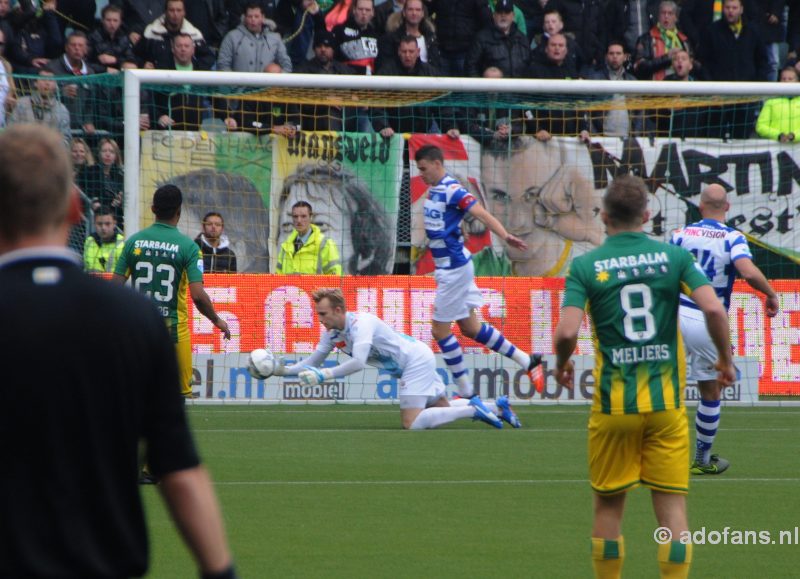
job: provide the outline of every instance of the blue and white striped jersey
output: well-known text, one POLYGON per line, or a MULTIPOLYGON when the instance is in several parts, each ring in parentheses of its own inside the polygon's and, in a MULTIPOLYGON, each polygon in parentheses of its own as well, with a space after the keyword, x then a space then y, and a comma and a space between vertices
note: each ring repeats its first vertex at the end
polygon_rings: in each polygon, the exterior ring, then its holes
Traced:
MULTIPOLYGON (((704 219, 676 231, 671 238, 671 243, 681 246, 691 252, 702 270, 711 283, 726 309, 729 308, 733 284, 736 276, 736 271, 733 264, 737 259, 746 258, 752 259, 752 254, 746 239, 742 233, 724 224, 712 219, 704 219)), ((688 297, 681 295, 681 305, 698 309, 693 301, 688 297)))
POLYGON ((346 317, 345 329, 341 330, 335 329, 324 332, 316 350, 327 354, 335 348, 352 357, 355 348, 369 346, 369 352, 366 359, 361 362, 388 372, 393 376, 400 377, 413 356, 417 340, 410 336, 397 332, 375 315, 363 312, 347 312, 346 317))
POLYGON ((437 185, 430 187, 424 205, 424 224, 435 266, 438 269, 454 269, 465 265, 471 258, 471 254, 464 246, 464 240, 461 229, 461 223, 466 213, 478 201, 455 179, 447 173, 437 185))

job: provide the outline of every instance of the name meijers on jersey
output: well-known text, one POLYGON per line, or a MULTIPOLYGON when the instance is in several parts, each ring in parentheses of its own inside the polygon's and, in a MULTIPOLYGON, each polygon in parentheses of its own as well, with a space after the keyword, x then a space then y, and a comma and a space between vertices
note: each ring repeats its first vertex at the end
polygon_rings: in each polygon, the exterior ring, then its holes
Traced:
POLYGON ((179 252, 179 247, 177 244, 151 240, 136 240, 134 244, 134 248, 151 249, 175 253, 179 252))
POLYGON ((636 364, 642 362, 661 361, 670 359, 670 349, 668 344, 656 344, 636 347, 616 348, 612 350, 612 361, 615 365, 626 364, 636 364))

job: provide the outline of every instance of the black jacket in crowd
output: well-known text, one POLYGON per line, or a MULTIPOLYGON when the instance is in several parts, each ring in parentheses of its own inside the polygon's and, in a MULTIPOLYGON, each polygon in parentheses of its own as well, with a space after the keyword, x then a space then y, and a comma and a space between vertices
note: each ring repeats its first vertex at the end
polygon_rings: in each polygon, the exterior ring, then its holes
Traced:
POLYGON ((473 43, 476 35, 483 27, 492 22, 492 15, 487 0, 432 0, 428 5, 430 14, 434 16, 440 41, 440 51, 449 53, 453 52, 458 53, 466 52, 473 43))
POLYGON ((480 31, 474 39, 465 59, 465 69, 467 76, 476 77, 481 77, 485 69, 489 67, 498 67, 503 73, 504 78, 524 78, 529 67, 530 57, 529 41, 513 23, 508 35, 503 34, 496 26, 492 25, 480 31))

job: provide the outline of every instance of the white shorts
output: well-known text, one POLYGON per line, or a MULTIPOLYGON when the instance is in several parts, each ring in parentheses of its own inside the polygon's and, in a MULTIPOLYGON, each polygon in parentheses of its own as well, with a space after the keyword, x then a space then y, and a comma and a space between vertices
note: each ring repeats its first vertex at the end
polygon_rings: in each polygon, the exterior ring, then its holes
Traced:
POLYGON ((482 307, 484 302, 480 291, 474 282, 474 266, 471 260, 463 266, 455 269, 436 269, 434 275, 437 286, 434 304, 433 320, 440 322, 451 322, 469 318, 471 309, 482 307))
POLYGON ((682 305, 679 309, 679 318, 680 328, 689 359, 688 358, 687 378, 694 381, 716 380, 718 373, 714 366, 718 358, 718 354, 712 339, 709 334, 703 312, 682 305))
POLYGON ((401 408, 424 408, 433 403, 439 398, 445 394, 445 386, 436 369, 436 360, 432 351, 426 344, 419 342, 414 345, 414 350, 411 354, 412 362, 404 369, 399 383, 398 394, 401 408))

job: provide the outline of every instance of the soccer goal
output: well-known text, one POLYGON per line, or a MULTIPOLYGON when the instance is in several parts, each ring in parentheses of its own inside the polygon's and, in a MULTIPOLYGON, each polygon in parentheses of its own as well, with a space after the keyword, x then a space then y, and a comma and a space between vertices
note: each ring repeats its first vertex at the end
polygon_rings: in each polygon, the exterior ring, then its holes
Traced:
MULTIPOLYGON (((207 290, 234 330, 234 339, 225 343, 196 311, 191 319, 195 360, 195 389, 201 399, 276 403, 395 402, 398 380, 373 370, 338 382, 305 389, 290 380, 253 381, 245 370, 247 352, 262 347, 296 360, 312 350, 319 335, 309 294, 317 287, 341 286, 351 308, 376 313, 398 330, 431 344, 430 317, 433 295, 432 264, 421 225, 421 201, 425 188, 413 161, 415 151, 429 143, 443 148, 447 167, 506 227, 529 243, 528 253, 503 248, 478 222, 466 222, 465 231, 486 303, 480 314, 523 349, 543 352, 551 368, 554 361, 552 335, 557 320, 564 275, 572 258, 597 246, 606 236, 598 215, 601 197, 610 180, 623 172, 643 176, 652 193, 649 235, 666 241, 675 229, 698 218, 699 191, 707 184, 720 183, 730 191, 729 223, 746 233, 757 262, 781 296, 781 314, 766 319, 762 298, 740 281, 735 287, 730 314, 735 353, 744 378, 726 393, 730 403, 771 402, 799 394, 800 365, 792 354, 800 340, 793 318, 799 306, 797 213, 800 209, 800 158, 793 143, 778 140, 782 119, 760 116, 765 100, 800 94, 800 85, 789 83, 690 83, 379 77, 128 70, 124 81, 125 226, 127 235, 152 222, 149 205, 153 190, 164 182, 178 183, 187 197, 179 228, 193 238, 201 234, 203 217, 212 210, 223 214, 227 242, 237 255, 239 273, 206 275, 207 290), (313 204, 315 222, 339 247, 344 276, 276 275, 279 250, 292 230, 290 207, 302 199, 313 204), (149 115, 150 130, 140 132, 141 114, 149 115)), ((586 325, 579 340, 577 383, 573 393, 558 387, 550 375, 544 394, 537 394, 515 364, 477 347, 467 348, 468 365, 478 391, 487 398, 508 393, 516 403, 584 404, 591 397, 593 343, 586 325)))

